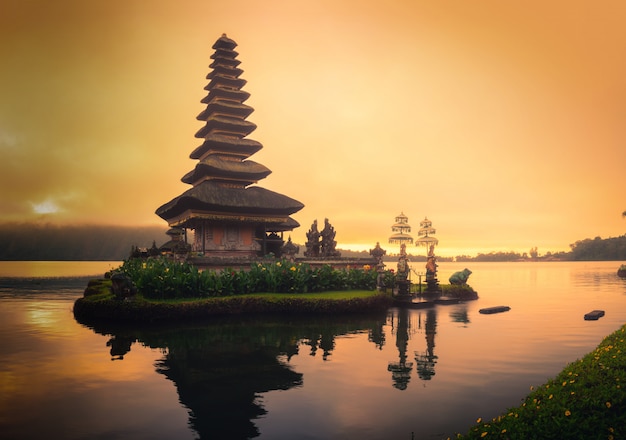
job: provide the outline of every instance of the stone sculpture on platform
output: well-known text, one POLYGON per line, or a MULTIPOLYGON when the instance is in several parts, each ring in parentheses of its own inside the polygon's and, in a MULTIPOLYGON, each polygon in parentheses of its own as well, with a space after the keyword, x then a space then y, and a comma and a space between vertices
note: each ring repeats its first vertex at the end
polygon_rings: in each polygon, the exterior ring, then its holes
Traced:
POLYGON ((311 226, 310 230, 306 233, 307 239, 306 246, 306 250, 303 254, 307 257, 319 257, 320 251, 320 245, 319 241, 320 235, 317 225, 317 220, 315 220, 311 226))
POLYGON ((333 226, 330 224, 328 219, 326 217, 324 227, 321 232, 318 231, 317 220, 314 221, 310 229, 307 233, 307 237, 306 250, 304 254, 307 257, 311 257, 315 258, 319 257, 326 258, 340 257, 341 253, 336 250, 336 242, 335 237, 336 233, 333 226))
POLYGON ((459 271, 454 273, 449 279, 449 282, 454 285, 463 285, 467 284, 467 281, 469 277, 472 273, 472 271, 466 268, 462 271, 459 271))
POLYGON ((326 218, 324 228, 321 232, 321 256, 325 258, 334 257, 338 257, 342 254, 336 250, 336 246, 337 242, 334 240, 336 233, 333 226, 329 222, 328 218, 326 218))
POLYGON ((398 287, 397 296, 401 298, 410 296, 410 280, 408 279, 409 273, 410 268, 408 262, 408 257, 406 251, 406 244, 402 243, 400 247, 400 253, 397 266, 396 281, 398 287))
POLYGON ((426 293, 431 293, 440 292, 439 282, 437 278, 437 268, 436 257, 434 253, 434 244, 432 244, 429 249, 427 258, 426 271, 426 293))

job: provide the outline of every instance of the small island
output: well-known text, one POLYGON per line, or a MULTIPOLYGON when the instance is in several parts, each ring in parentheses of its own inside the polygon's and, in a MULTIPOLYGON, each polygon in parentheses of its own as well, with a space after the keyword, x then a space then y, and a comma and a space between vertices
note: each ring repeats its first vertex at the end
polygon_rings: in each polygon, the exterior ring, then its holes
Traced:
MULTIPOLYGON (((236 42, 224 34, 214 43, 206 96, 200 101, 207 106, 196 118, 206 124, 194 135, 203 141, 189 156, 199 162, 181 179, 192 187, 155 210, 156 214, 167 222, 169 240, 163 245, 146 250, 132 249, 130 258, 120 267, 101 279, 92 280, 74 306, 74 315, 81 321, 98 319, 139 322, 157 322, 202 319, 214 316, 246 313, 325 314, 358 313, 385 309, 392 305, 411 306, 413 298, 418 298, 421 306, 477 298, 476 293, 464 282, 440 287, 436 275, 434 230, 427 218, 421 224, 419 245, 430 246, 426 276, 427 288, 422 292, 421 275, 418 286, 411 283, 408 260, 404 251, 398 263, 398 272, 386 269, 382 259, 385 252, 378 244, 365 259, 342 258, 337 248, 336 231, 327 217, 320 232, 315 219, 308 232, 304 259, 295 258, 299 248, 283 235, 301 225, 290 216, 305 207, 302 203, 287 196, 260 187, 256 184, 271 173, 270 169, 248 159, 264 147, 260 143, 247 137, 257 126, 246 118, 255 110, 244 103, 251 95, 242 89, 246 82, 241 76, 236 42)), ((410 231, 404 215, 399 215, 393 228, 396 233, 390 241, 404 245, 410 231)))

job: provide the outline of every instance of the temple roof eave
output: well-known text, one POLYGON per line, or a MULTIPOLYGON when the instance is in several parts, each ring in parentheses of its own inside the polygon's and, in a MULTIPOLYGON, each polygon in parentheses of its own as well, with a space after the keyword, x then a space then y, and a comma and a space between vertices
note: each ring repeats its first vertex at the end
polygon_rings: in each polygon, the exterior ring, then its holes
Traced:
POLYGON ((257 128, 256 124, 246 120, 230 117, 216 116, 212 116, 206 120, 206 125, 199 130, 194 137, 203 138, 215 130, 227 131, 240 134, 243 137, 249 134, 257 128))
POLYGON ((259 151, 263 148, 262 144, 257 141, 250 139, 236 138, 210 134, 204 137, 205 141, 190 154, 190 158, 195 159, 200 159, 208 152, 212 150, 216 152, 230 153, 242 157, 248 157, 259 151))
POLYGON ((230 213, 190 210, 186 210, 177 216, 167 220, 170 227, 195 229, 203 222, 208 221, 214 223, 224 223, 228 224, 237 223, 247 223, 257 225, 264 225, 267 232, 279 232, 290 231, 300 226, 300 224, 290 216, 262 216, 244 215, 236 213, 230 213))
POLYGON ((156 210, 156 214, 166 220, 175 217, 188 210, 212 212, 228 212, 241 215, 268 216, 288 216, 302 209, 304 205, 300 202, 284 195, 256 186, 244 188, 229 188, 210 181, 204 181, 163 205, 156 210))
POLYGON ((244 161, 231 161, 223 160, 213 157, 209 157, 205 161, 198 163, 194 169, 185 175, 181 180, 185 183, 192 184, 206 176, 213 177, 220 177, 229 179, 242 180, 250 183, 255 182, 264 178, 271 174, 271 170, 264 166, 253 161, 246 160, 244 161))

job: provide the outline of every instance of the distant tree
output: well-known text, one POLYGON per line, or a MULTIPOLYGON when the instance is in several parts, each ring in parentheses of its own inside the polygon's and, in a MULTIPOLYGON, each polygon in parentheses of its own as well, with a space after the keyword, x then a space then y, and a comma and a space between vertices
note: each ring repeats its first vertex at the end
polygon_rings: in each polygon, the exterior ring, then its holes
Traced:
POLYGON ((121 260, 127 258, 132 247, 137 245, 147 248, 150 243, 155 243, 155 239, 160 238, 163 242, 167 239, 165 233, 168 228, 155 226, 141 227, 130 227, 95 225, 63 225, 27 223, 5 223, 0 225, 0 260, 36 260, 49 261, 60 260, 71 261, 90 260, 94 261, 121 260))
POLYGON ((531 258, 533 259, 537 259, 538 257, 538 248, 536 247, 534 247, 530 249, 529 253, 531 258))
POLYGON ((597 236, 593 239, 587 239, 578 241, 570 245, 571 249, 571 260, 591 260, 595 261, 602 260, 607 261, 622 260, 626 260, 626 236, 603 239, 597 236))

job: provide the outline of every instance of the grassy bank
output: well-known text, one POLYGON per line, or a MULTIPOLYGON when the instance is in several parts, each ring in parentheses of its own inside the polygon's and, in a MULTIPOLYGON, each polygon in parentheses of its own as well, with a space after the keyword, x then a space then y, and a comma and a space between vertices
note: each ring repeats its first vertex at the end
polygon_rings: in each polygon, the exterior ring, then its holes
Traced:
POLYGON ((74 305, 74 315, 80 320, 98 320, 155 323, 189 320, 199 320, 217 316, 240 314, 274 314, 282 313, 291 315, 363 313, 376 310, 384 310, 392 304, 391 295, 380 294, 376 291, 362 290, 334 291, 311 293, 288 294, 282 293, 260 293, 219 297, 201 298, 151 299, 138 295, 125 300, 116 299, 110 292, 110 280, 101 280, 90 283, 83 298, 79 298, 74 305))
POLYGON ((626 438, 626 358, 626 325, 604 339, 596 349, 581 359, 568 365, 558 376, 536 389, 531 388, 531 392, 520 406, 509 409, 491 421, 478 420, 466 435, 456 435, 458 439, 620 439, 626 438))

